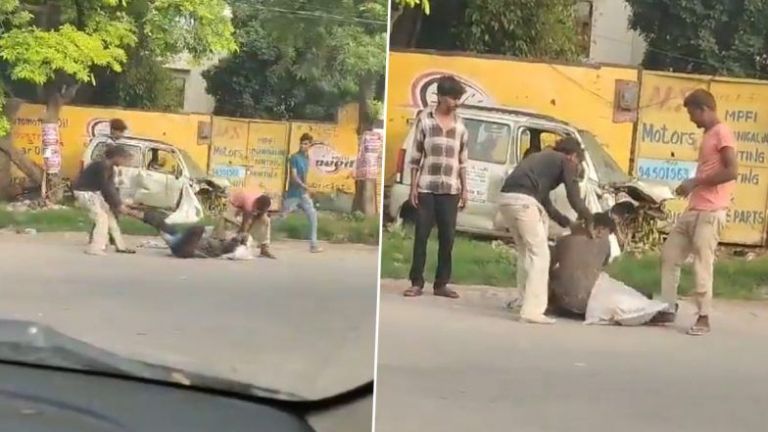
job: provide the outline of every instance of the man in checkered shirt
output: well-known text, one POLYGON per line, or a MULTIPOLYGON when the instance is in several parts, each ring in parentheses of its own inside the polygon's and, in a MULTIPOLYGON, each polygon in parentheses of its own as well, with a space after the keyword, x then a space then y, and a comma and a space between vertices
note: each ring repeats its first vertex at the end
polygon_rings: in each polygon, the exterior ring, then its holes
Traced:
POLYGON ((410 273, 411 287, 403 293, 408 297, 421 296, 425 282, 423 276, 428 242, 433 225, 437 224, 439 245, 438 262, 433 288, 434 295, 458 299, 458 293, 448 288, 451 275, 453 243, 458 210, 464 208, 467 202, 466 173, 468 131, 456 113, 461 98, 465 91, 464 86, 454 76, 444 76, 439 79, 437 89, 438 100, 437 105, 424 110, 418 118, 415 127, 415 137, 412 145, 410 202, 417 210, 413 256, 410 273))

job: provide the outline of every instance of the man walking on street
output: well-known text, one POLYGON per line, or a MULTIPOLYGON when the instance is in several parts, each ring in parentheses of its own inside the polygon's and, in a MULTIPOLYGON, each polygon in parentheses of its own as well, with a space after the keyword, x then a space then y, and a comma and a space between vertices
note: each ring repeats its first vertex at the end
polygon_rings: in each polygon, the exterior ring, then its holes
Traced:
POLYGON ((522 307, 520 315, 523 322, 542 324, 552 324, 556 321, 544 315, 548 304, 548 284, 550 264, 550 251, 548 243, 549 217, 564 228, 569 227, 575 228, 577 225, 555 207, 550 198, 550 193, 561 184, 565 185, 568 201, 579 217, 585 221, 588 232, 591 238, 592 214, 581 197, 578 181, 578 174, 583 157, 583 150, 579 141, 571 136, 559 140, 552 149, 547 149, 530 155, 519 163, 503 184, 499 201, 499 210, 514 237, 517 250, 517 287, 521 289, 522 307))
POLYGON ((300 147, 299 151, 292 155, 289 160, 289 185, 284 202, 281 217, 283 217, 299 208, 306 214, 310 224, 310 251, 313 253, 318 253, 323 251, 318 243, 317 236, 317 213, 307 185, 307 177, 310 163, 309 156, 309 149, 314 139, 309 133, 304 133, 300 138, 300 147))
POLYGON ((437 91, 438 101, 436 106, 425 110, 420 114, 415 127, 415 138, 412 144, 410 201, 417 211, 412 263, 410 273, 411 287, 403 293, 408 297, 421 296, 425 284, 423 274, 425 265, 428 241, 433 225, 437 224, 439 245, 438 262, 433 288, 434 295, 451 298, 459 298, 458 293, 448 288, 452 269, 452 253, 458 209, 465 207, 467 199, 466 176, 466 165, 468 157, 468 132, 456 112, 459 102, 465 91, 464 86, 453 76, 443 76, 438 80, 437 91))
POLYGON ((670 305, 668 311, 660 313, 654 321, 658 323, 674 323, 677 310, 677 295, 680 273, 680 266, 693 253, 694 295, 698 311, 697 320, 687 333, 691 335, 703 335, 710 331, 709 316, 712 308, 713 286, 713 270, 716 250, 722 230, 726 223, 726 215, 732 200, 738 173, 738 163, 735 138, 730 128, 718 119, 714 95, 705 90, 697 89, 683 100, 691 121, 704 132, 699 151, 697 168, 695 177, 684 181, 676 189, 677 196, 688 197, 689 204, 685 212, 681 214, 663 246, 661 257, 662 299, 670 305))

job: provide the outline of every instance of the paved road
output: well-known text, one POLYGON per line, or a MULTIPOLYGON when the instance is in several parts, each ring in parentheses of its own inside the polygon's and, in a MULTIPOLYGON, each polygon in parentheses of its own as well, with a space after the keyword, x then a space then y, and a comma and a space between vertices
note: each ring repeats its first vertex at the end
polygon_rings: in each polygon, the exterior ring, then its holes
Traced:
POLYGON ((717 331, 703 338, 692 338, 681 333, 693 320, 693 312, 687 307, 677 328, 631 328, 586 326, 572 321, 549 327, 518 324, 500 305, 505 297, 494 289, 468 289, 460 302, 426 296, 409 300, 398 295, 405 283, 384 281, 380 305, 379 356, 377 383, 377 432, 461 432, 465 431, 502 432, 649 432, 761 432, 766 430, 768 417, 768 304, 720 303, 712 321, 717 331))
POLYGON ((112 254, 103 258, 82 254, 85 238, 83 234, 33 235, 0 234, 0 317, 44 322, 69 335, 123 355, 254 383, 262 386, 294 392, 306 397, 321 397, 359 385, 373 378, 378 249, 354 245, 327 245, 325 254, 310 254, 304 242, 280 242, 272 246, 279 259, 274 261, 181 260, 168 256, 166 251, 141 248, 136 256, 112 254))

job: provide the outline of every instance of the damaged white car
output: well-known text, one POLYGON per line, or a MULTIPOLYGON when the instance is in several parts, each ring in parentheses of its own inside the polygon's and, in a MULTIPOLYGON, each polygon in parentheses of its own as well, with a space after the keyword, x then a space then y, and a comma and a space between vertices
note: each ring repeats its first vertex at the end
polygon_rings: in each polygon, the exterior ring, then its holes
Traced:
MULTIPOLYGON (((578 138, 587 152, 582 172, 581 189, 588 207, 595 212, 613 209, 622 226, 632 225, 632 229, 622 230, 618 238, 612 238, 612 259, 620 254, 622 247, 629 245, 640 236, 658 235, 656 224, 665 217, 663 203, 674 196, 669 185, 635 180, 622 171, 618 165, 590 132, 578 129, 559 119, 526 111, 501 107, 477 106, 463 106, 458 110, 469 132, 467 183, 469 198, 468 207, 457 216, 457 231, 502 238, 511 236, 498 210, 497 200, 504 180, 526 154, 553 145, 558 139, 569 136, 578 138), (652 220, 648 233, 643 229, 638 233, 637 225, 649 225, 648 220, 652 220)), ((415 209, 409 204, 410 172, 408 168, 414 131, 412 127, 398 155, 396 180, 391 190, 387 209, 390 217, 398 224, 413 217, 415 209)), ((571 218, 577 217, 567 201, 565 189, 562 185, 552 192, 551 198, 557 208, 571 218)), ((550 223, 550 237, 555 238, 566 233, 558 224, 550 223)))
MULTIPOLYGON (((145 207, 169 210, 174 211, 165 222, 172 224, 185 224, 198 222, 214 202, 225 196, 230 185, 226 180, 208 176, 187 152, 163 142, 146 138, 127 136, 120 139, 119 143, 134 154, 130 165, 117 168, 115 180, 123 201, 145 207)), ((91 139, 83 155, 82 164, 83 168, 92 161, 102 159, 105 150, 112 141, 108 136, 97 136, 91 139)))

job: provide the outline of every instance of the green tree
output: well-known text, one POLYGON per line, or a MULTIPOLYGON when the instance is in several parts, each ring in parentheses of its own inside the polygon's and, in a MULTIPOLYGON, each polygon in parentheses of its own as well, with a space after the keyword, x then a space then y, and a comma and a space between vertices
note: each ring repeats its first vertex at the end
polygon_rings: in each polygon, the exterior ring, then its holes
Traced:
POLYGON ((218 64, 204 72, 208 92, 216 99, 215 113, 220 115, 281 120, 290 119, 333 120, 340 105, 355 98, 355 93, 349 89, 339 88, 326 79, 307 79, 294 72, 294 68, 285 66, 286 60, 272 33, 265 30, 264 20, 269 18, 259 6, 263 3, 250 0, 235 0, 231 3, 236 31, 235 35, 240 49, 237 53, 221 60, 218 64))
POLYGON ((425 15, 429 15, 431 6, 429 0, 393 0, 391 3, 390 22, 392 26, 402 14, 409 8, 420 8, 425 15))
MULTIPOLYGON (((94 83, 96 70, 103 69, 120 72, 127 59, 126 51, 141 41, 147 43, 144 47, 153 57, 161 61, 186 52, 194 59, 201 59, 216 53, 230 52, 236 49, 231 25, 224 0, 65 0, 29 1, 3 0, 0 12, 6 17, 0 39, 0 59, 7 64, 8 75, 12 81, 29 83, 37 87, 39 96, 46 106, 43 122, 44 129, 54 125, 57 132, 61 106, 72 101, 82 83, 94 83)), ((50 176, 49 190, 60 190, 60 177, 50 176)), ((7 120, 2 126, 7 133, 8 127, 7 120)), ((9 92, 12 86, 6 84, 4 89, 9 92)))
POLYGON ((575 60, 580 56, 579 34, 576 26, 574 4, 574 0, 549 0, 544 2, 536 0, 475 0, 468 3, 465 15, 465 24, 459 32, 460 45, 467 51, 546 59, 575 60))
POLYGON ((761 0, 627 0, 631 8, 630 27, 642 35, 648 46, 643 63, 644 67, 657 70, 749 77, 764 77, 768 71, 765 53, 768 48, 768 2, 761 0))

